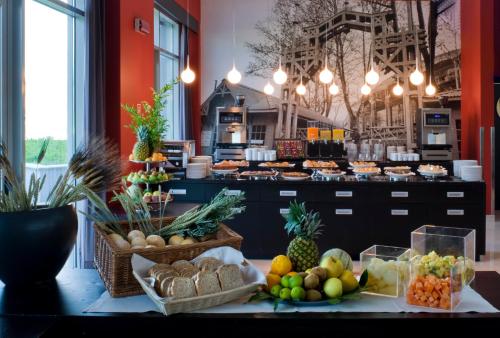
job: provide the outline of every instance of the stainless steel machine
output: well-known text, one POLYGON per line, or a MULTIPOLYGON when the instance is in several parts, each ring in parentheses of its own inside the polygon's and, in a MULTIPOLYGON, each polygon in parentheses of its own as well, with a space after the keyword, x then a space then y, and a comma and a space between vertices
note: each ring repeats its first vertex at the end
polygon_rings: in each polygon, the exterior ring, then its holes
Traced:
POLYGON ((452 160, 452 145, 454 141, 453 139, 452 126, 452 113, 450 108, 424 108, 417 111, 417 144, 421 152, 422 160, 452 160))
POLYGON ((243 106, 244 99, 240 99, 236 101, 241 105, 225 108, 227 107, 221 107, 217 108, 216 140, 215 159, 217 160, 230 159, 237 160, 241 160, 245 159, 245 153, 244 151, 247 147, 247 108, 243 106))
POLYGON ((189 159, 195 155, 195 140, 181 140, 177 141, 167 140, 162 142, 161 153, 168 158, 168 167, 187 168, 187 164, 189 163, 189 159))

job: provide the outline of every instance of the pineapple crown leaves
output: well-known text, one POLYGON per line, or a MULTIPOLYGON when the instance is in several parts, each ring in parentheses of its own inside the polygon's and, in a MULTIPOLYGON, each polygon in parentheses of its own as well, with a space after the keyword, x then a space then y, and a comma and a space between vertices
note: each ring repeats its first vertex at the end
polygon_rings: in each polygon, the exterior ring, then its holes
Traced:
POLYGON ((322 231, 319 229, 323 226, 321 221, 319 212, 307 211, 304 202, 299 204, 298 202, 294 201, 290 202, 289 211, 284 217, 287 221, 285 225, 285 229, 290 236, 292 233, 297 237, 301 237, 307 239, 313 239, 320 235, 322 231))
POLYGON ((166 108, 166 101, 169 93, 180 80, 176 79, 172 83, 168 83, 157 91, 152 88, 152 105, 145 101, 143 101, 137 106, 131 106, 127 104, 122 104, 122 109, 129 113, 132 122, 126 126, 132 130, 138 138, 138 130, 141 126, 145 126, 148 131, 148 141, 150 148, 157 149, 161 144, 161 139, 168 130, 168 120, 162 115, 162 111, 166 108))

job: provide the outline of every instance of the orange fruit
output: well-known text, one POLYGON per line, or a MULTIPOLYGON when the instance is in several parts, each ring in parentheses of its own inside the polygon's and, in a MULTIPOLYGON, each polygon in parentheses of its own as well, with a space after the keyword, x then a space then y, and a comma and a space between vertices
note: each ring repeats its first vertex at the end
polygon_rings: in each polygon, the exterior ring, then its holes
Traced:
POLYGON ((269 290, 275 285, 279 285, 280 283, 281 278, 279 275, 271 273, 268 273, 266 276, 268 290, 269 290))
POLYGON ((298 273, 294 271, 292 271, 286 274, 291 277, 297 275, 298 273))
POLYGON ((281 276, 285 275, 291 271, 292 269, 292 263, 290 259, 287 256, 283 255, 279 255, 275 257, 274 257, 271 263, 271 273, 281 276))

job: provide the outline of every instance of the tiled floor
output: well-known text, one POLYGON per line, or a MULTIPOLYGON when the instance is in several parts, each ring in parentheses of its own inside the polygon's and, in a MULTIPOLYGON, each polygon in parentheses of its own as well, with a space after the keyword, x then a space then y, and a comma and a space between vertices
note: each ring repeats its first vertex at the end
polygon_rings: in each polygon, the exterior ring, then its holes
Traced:
MULTIPOLYGON (((500 212, 495 216, 487 216, 486 231, 486 255, 482 256, 480 262, 476 262, 476 271, 496 271, 500 273, 500 212)), ((250 260, 259 268, 265 272, 269 271, 270 260, 250 260)), ((359 261, 355 261, 354 264, 354 272, 359 273, 360 268, 359 261)))

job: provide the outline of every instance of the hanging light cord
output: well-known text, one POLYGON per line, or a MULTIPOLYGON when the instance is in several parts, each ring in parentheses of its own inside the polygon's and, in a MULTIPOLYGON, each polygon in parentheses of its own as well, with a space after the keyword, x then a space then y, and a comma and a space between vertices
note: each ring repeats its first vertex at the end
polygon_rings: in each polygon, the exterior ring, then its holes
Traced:
POLYGON ((236 38, 235 23, 234 6, 234 2, 232 5, 232 25, 233 43, 233 67, 235 64, 235 60, 236 42, 236 38))

